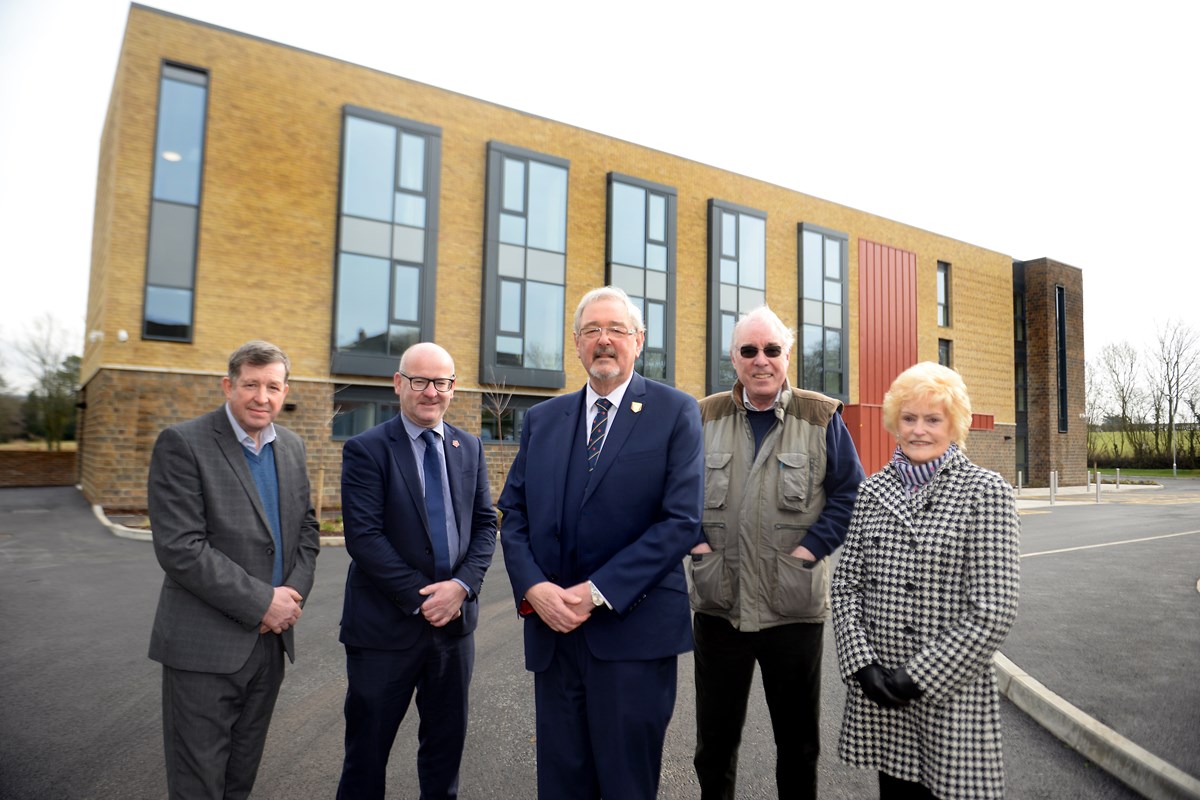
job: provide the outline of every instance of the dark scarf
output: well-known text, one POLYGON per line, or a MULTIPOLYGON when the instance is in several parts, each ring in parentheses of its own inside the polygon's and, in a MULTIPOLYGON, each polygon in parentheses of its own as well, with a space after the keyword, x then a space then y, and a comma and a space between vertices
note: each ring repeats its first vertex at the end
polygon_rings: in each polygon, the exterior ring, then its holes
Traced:
POLYGON ((956 444, 952 443, 943 455, 925 464, 913 464, 904 454, 901 447, 897 445, 891 461, 897 471, 901 483, 911 496, 927 485, 936 474, 938 470, 958 449, 956 444))

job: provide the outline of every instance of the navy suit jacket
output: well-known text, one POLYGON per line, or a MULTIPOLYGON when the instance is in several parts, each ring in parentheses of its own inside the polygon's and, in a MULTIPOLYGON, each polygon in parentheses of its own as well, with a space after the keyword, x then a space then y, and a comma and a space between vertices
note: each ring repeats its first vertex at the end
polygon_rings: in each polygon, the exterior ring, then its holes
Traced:
MULTIPOLYGON (((429 624, 417 611, 425 599, 417 591, 434 581, 434 558, 418 465, 400 414, 347 441, 343 447, 342 498, 346 547, 352 559, 345 589, 340 641, 348 645, 376 649, 403 649, 413 645, 429 624)), ((453 576, 471 588, 460 617, 440 629, 449 634, 470 634, 478 624, 478 596, 496 545, 496 516, 489 489, 481 441, 475 436, 444 422, 444 450, 452 503, 459 535, 459 550, 452 554, 453 576)))
MULTIPOLYGON (((681 559, 700 540, 703 493, 703 446, 698 405, 693 397, 634 373, 578 508, 564 507, 568 465, 575 449, 586 447, 579 435, 587 388, 540 403, 527 411, 519 450, 498 505, 502 513, 501 543, 517 606, 532 585, 547 580, 565 587, 590 578, 614 608, 598 608, 580 628, 594 657, 604 660, 648 660, 692 650, 690 612, 681 559), (562 523, 568 514, 577 517, 575 575, 562 575, 562 523)), ((533 613, 525 618, 526 667, 538 673, 550 664, 558 636, 533 613)))

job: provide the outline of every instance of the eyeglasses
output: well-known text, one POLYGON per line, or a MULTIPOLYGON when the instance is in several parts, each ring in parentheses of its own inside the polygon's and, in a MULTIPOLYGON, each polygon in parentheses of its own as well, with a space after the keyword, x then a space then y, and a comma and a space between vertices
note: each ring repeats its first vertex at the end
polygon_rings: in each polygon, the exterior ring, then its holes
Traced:
POLYGON ((619 339, 636 334, 636 329, 630 328, 623 328, 611 327, 592 327, 584 328, 578 331, 578 335, 585 339, 598 339, 602 332, 606 332, 610 339, 619 339))
POLYGON ((448 378, 432 378, 411 376, 399 371, 399 374, 408 379, 411 387, 414 391, 422 392, 432 383, 436 391, 440 393, 445 393, 451 391, 455 383, 456 377, 452 376, 448 378))
MULTIPOLYGON (((748 359, 752 359, 756 357, 760 348, 754 345, 744 345, 739 348, 739 352, 742 358, 748 359)), ((779 357, 782 353, 782 347, 778 345, 773 344, 762 347, 762 351, 766 357, 771 358, 779 357)))

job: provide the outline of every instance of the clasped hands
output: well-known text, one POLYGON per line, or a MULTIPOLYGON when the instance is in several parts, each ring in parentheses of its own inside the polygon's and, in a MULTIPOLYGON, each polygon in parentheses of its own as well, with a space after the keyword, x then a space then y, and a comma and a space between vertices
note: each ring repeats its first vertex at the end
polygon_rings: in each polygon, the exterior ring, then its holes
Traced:
POLYGON ((422 604, 420 609, 423 616, 433 627, 442 627, 462 615, 462 605, 467 596, 467 591, 461 584, 453 580, 432 583, 419 590, 419 594, 427 598, 422 604))
POLYGON ((295 625, 302 614, 302 609, 300 604, 304 599, 301 594, 291 587, 287 586, 274 587, 273 598, 260 624, 259 633, 264 634, 268 632, 279 634, 295 625))
POLYGON ((889 669, 878 663, 872 663, 858 670, 854 675, 866 696, 878 705, 884 708, 894 709, 902 707, 921 696, 924 692, 912 679, 903 667, 889 669))
POLYGON ((567 633, 577 628, 589 619, 595 607, 591 599, 591 591, 587 580, 565 589, 549 581, 543 581, 532 586, 525 592, 525 597, 539 617, 553 630, 560 633, 567 633))

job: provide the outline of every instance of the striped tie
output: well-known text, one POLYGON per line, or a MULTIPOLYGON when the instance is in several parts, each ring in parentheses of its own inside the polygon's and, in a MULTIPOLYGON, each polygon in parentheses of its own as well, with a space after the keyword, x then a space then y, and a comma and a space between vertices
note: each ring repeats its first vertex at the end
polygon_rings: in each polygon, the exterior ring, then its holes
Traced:
POLYGON ((593 470, 597 463, 603 441, 605 436, 608 412, 612 405, 611 401, 605 398, 599 398, 596 402, 597 412, 591 426, 587 447, 589 472, 593 470))

